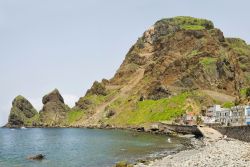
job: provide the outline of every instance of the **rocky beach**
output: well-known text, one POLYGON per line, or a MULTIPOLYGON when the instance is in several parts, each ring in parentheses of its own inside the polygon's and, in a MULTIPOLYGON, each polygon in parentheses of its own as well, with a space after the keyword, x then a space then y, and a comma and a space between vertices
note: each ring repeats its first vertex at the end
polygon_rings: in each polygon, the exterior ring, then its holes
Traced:
POLYGON ((235 139, 227 138, 219 140, 215 141, 210 141, 206 139, 203 140, 203 146, 195 148, 191 150, 182 151, 176 154, 167 156, 161 159, 155 160, 147 164, 138 163, 135 167, 193 167, 197 166, 202 167, 215 167, 213 166, 222 167, 226 166, 231 167, 245 167, 250 166, 250 143, 244 142, 235 139))

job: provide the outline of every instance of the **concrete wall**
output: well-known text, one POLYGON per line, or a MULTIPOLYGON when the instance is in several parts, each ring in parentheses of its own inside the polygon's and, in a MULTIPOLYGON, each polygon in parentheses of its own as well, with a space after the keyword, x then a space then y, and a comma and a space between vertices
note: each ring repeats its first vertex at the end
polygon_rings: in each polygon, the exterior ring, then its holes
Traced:
POLYGON ((228 137, 244 141, 249 142, 250 142, 250 126, 234 126, 230 127, 212 127, 217 130, 224 135, 228 136, 228 137))

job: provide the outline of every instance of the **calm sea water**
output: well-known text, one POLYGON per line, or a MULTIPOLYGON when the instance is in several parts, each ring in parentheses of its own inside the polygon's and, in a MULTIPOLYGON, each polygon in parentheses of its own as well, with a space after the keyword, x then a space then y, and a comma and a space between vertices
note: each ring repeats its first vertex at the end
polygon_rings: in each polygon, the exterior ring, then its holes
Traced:
POLYGON ((117 161, 127 160, 131 162, 137 159, 149 156, 155 155, 155 153, 160 153, 164 151, 173 151, 177 149, 181 149, 184 147, 181 143, 186 142, 186 139, 178 138, 171 138, 171 143, 167 142, 169 137, 165 136, 160 136, 121 130, 109 130, 87 129, 52 129, 54 128, 48 129, 4 129, 0 128, 0 167, 100 167, 113 166, 117 161), (45 154, 47 159, 40 161, 35 161, 27 160, 26 158, 31 155, 35 155, 40 153, 45 154))

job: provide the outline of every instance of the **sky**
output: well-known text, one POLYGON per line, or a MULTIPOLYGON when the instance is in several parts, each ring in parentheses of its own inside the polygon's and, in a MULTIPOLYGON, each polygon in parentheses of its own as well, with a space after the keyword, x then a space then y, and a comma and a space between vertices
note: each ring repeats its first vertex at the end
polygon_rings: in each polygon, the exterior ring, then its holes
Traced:
POLYGON ((220 28, 226 37, 239 37, 250 43, 250 24, 249 20, 250 16, 249 8, 250 4, 250 0, 239 0, 235 1, 231 0, 161 0, 101 0, 0 0, 0 126, 4 125, 7 121, 11 106, 12 100, 18 95, 22 95, 28 99, 38 111, 42 108, 42 97, 53 89, 58 88, 68 105, 73 106, 76 101, 82 96, 95 80, 99 81, 103 78, 111 78, 119 67, 129 49, 143 33, 147 29, 159 19, 177 16, 190 16, 212 20, 216 27, 220 28))

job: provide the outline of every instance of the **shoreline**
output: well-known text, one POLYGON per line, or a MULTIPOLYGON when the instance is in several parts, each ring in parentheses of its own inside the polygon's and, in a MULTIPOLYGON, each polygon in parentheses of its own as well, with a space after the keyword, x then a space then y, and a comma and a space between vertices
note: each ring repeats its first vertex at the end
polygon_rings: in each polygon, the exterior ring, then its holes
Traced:
POLYGON ((192 149, 183 150, 175 154, 168 155, 162 158, 152 160, 148 162, 144 163, 136 163, 133 167, 181 167, 204 166, 208 167, 221 166, 236 166, 245 167, 250 166, 250 143, 245 142, 234 139, 228 138, 224 138, 226 139, 222 139, 215 141, 210 141, 206 139, 203 139, 203 145, 199 145, 199 146, 192 149))
POLYGON ((127 130, 139 132, 143 132, 152 134, 167 135, 173 136, 186 135, 193 135, 197 138, 203 137, 202 133, 200 131, 197 127, 196 125, 191 126, 189 125, 182 125, 168 124, 158 123, 151 123, 147 125, 143 125, 139 126, 140 125, 130 126, 117 126, 106 124, 108 125, 92 125, 72 126, 61 126, 59 125, 53 126, 10 126, 6 125, 0 128, 5 128, 9 129, 14 128, 40 128, 74 128, 93 129, 110 129, 127 130))
POLYGON ((184 151, 189 151, 191 150, 200 148, 205 146, 203 141, 202 138, 196 138, 195 136, 185 135, 179 135, 176 137, 188 139, 189 141, 189 143, 182 143, 185 148, 174 150, 176 151, 164 152, 160 153, 160 154, 153 157, 154 156, 150 156, 139 159, 137 159, 133 165, 135 167, 138 165, 142 164, 147 166, 148 165, 152 162, 157 161, 159 161, 168 156, 172 156, 184 151))
MULTIPOLYGON (((142 133, 146 133, 154 135, 163 135, 175 137, 190 138, 191 138, 190 136, 197 139, 201 137, 199 136, 196 137, 194 134, 183 133, 180 133, 172 131, 170 134, 170 132, 156 131, 148 129, 149 130, 141 129, 144 127, 109 127, 85 126, 80 126, 82 127, 76 126, 78 127, 73 126, 69 127, 65 126, 65 127, 58 126, 51 127, 35 126, 31 126, 27 127, 24 127, 24 129, 33 129, 31 128, 38 129, 71 129, 69 128, 76 129, 88 129, 105 130, 122 130, 135 132, 142 133), (187 137, 188 136, 190 137, 187 137)), ((22 129, 22 127, 0 127, 0 128, 5 129, 22 129)))

